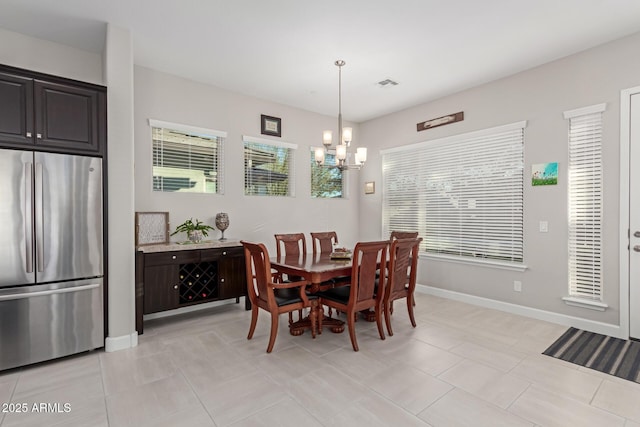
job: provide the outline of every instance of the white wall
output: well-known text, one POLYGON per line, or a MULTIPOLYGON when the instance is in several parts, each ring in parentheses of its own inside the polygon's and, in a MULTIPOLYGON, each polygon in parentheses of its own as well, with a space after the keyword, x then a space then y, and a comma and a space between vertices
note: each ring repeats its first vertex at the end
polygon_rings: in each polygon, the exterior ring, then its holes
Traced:
POLYGON ((107 185, 108 197, 108 256, 109 268, 108 272, 109 290, 108 294, 109 332, 105 347, 108 352, 137 345, 137 335, 135 331, 135 305, 134 278, 135 274, 134 251, 134 190, 130 183, 134 178, 133 113, 133 48, 132 37, 129 30, 110 25, 107 30, 105 52, 105 78, 108 88, 107 114, 108 118, 108 181, 107 185))
MULTIPOLYGON (((172 230, 186 219, 193 217, 213 225, 216 212, 228 212, 231 226, 225 233, 225 237, 264 242, 270 251, 275 251, 274 233, 306 232, 317 231, 336 230, 342 244, 354 244, 358 238, 358 192, 360 188, 357 171, 347 172, 350 197, 343 199, 313 199, 310 195, 310 146, 322 146, 322 130, 337 128, 337 119, 242 95, 142 67, 135 66, 135 211, 169 211, 172 230), (225 164, 224 195, 152 192, 152 152, 151 129, 148 123, 149 118, 229 132, 224 148, 225 164), (295 197, 244 196, 243 135, 252 136, 298 144, 295 161, 295 197), (260 135, 260 114, 282 118, 282 138, 260 135)), ((171 237, 173 241, 185 240, 184 234, 171 237)), ((354 140, 360 137, 357 124, 354 128, 354 140)), ((209 238, 219 238, 220 231, 210 233, 209 238)))
POLYGON ((102 64, 102 56, 96 53, 84 51, 63 45, 13 32, 0 28, 0 63, 12 66, 96 84, 104 84, 102 64))
MULTIPOLYGON (((420 142, 524 120, 529 121, 525 133, 525 211, 524 215, 525 263, 529 268, 524 273, 421 259, 418 282, 442 289, 618 326, 620 316, 618 232, 619 228, 619 102, 620 90, 640 84, 640 34, 631 36, 507 78, 361 124, 360 129, 364 143, 370 146, 369 164, 362 179, 373 180, 381 187, 380 149, 420 142), (567 141, 568 123, 563 118, 562 112, 599 103, 607 103, 603 118, 604 208, 603 260, 604 300, 610 307, 604 312, 566 306, 561 299, 568 294, 567 215, 567 141), (557 186, 531 187, 531 164, 559 161, 559 181, 557 186), (416 132, 416 123, 464 110, 465 121, 420 132, 416 132), (540 220, 549 221, 549 233, 539 233, 538 227, 540 220), (522 293, 513 291, 513 280, 522 281, 522 293)), ((381 230, 381 192, 371 196, 360 196, 360 238, 367 239, 379 237, 381 230)))

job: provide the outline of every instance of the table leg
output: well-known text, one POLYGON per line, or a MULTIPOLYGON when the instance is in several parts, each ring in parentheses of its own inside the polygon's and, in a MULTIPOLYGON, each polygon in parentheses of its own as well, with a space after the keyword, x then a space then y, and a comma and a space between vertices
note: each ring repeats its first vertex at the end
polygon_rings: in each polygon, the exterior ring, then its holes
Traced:
POLYGON ((302 335, 306 329, 310 329, 312 333, 312 337, 316 338, 318 319, 318 305, 319 305, 317 300, 312 300, 311 303, 309 315, 294 322, 290 322, 289 326, 291 335, 296 336, 302 335))
POLYGON ((319 307, 320 318, 323 319, 318 323, 325 327, 329 327, 333 333, 340 333, 344 332, 345 326, 345 322, 336 318, 331 318, 331 308, 329 308, 329 316, 325 315, 321 303, 319 307))
POLYGON ((323 327, 328 327, 334 333, 342 333, 345 328, 345 322, 339 319, 333 318, 325 315, 322 304, 314 302, 310 308, 310 314, 304 318, 290 324, 290 334, 294 336, 302 335, 306 329, 311 329, 313 338, 315 338, 316 334, 322 334, 323 327))

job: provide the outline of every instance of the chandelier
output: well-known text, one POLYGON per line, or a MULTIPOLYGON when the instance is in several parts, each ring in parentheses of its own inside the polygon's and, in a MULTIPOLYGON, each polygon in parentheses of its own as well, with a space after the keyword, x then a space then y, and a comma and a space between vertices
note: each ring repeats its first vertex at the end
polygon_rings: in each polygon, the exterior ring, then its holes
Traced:
POLYGON ((336 165, 324 165, 325 153, 331 148, 333 132, 330 130, 323 131, 323 148, 317 148, 315 151, 315 161, 319 166, 334 167, 343 170, 354 169, 359 170, 364 165, 367 155, 367 151, 366 147, 358 147, 355 153, 348 152, 352 139, 352 127, 342 127, 341 100, 341 70, 346 61, 338 60, 334 64, 339 68, 338 115, 338 143, 335 147, 335 151, 336 165), (349 161, 353 156, 353 162, 349 161))

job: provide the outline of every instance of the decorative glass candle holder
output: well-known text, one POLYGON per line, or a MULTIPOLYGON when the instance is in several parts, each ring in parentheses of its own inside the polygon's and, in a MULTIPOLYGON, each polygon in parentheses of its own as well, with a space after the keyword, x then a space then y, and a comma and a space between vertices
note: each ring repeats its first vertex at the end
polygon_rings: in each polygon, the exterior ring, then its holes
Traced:
POLYGON ((223 241, 227 239, 224 236, 224 232, 229 226, 229 218, 227 213, 218 213, 215 218, 215 222, 216 228, 218 228, 222 233, 222 237, 218 240, 223 241))

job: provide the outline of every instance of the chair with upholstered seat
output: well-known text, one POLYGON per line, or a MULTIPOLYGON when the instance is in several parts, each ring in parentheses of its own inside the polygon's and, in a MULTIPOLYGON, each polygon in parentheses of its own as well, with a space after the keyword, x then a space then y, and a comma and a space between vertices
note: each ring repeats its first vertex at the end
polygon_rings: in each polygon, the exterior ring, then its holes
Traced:
POLYGON ((346 285, 329 289, 315 294, 321 297, 321 304, 335 309, 346 314, 349 333, 354 351, 359 351, 355 331, 356 314, 361 311, 373 308, 380 338, 385 339, 382 323, 382 312, 383 292, 374 292, 378 263, 386 264, 388 241, 379 241, 377 242, 362 242, 357 244, 353 250, 352 259, 353 264, 350 283, 346 285))
POLYGON ((393 301, 406 297, 409 319, 414 328, 416 325, 413 308, 414 304, 414 293, 416 284, 417 264, 419 245, 422 240, 421 238, 409 238, 405 239, 397 239, 392 241, 389 253, 388 272, 388 278, 384 293, 383 301, 385 321, 389 335, 393 337, 393 332, 391 326, 391 315, 393 312, 393 301))
MULTIPOLYGON (((279 319, 279 314, 288 313, 306 308, 311 308, 310 318, 312 334, 315 338, 317 324, 316 313, 312 306, 317 303, 317 297, 306 294, 306 287, 309 283, 304 280, 285 283, 274 283, 271 268, 268 252, 264 244, 242 241, 245 253, 246 271, 248 293, 252 306, 252 315, 249 333, 247 339, 252 339, 256 327, 259 308, 271 313, 271 327, 267 353, 271 352, 274 346, 277 334, 279 319), (278 295, 277 291, 285 289, 292 291, 287 297, 278 295)), ((290 316, 289 321, 290 328, 292 323, 290 316)))
POLYGON ((331 254, 334 248, 334 245, 338 243, 338 239, 337 234, 334 230, 329 232, 312 232, 310 233, 312 240, 313 255, 315 256, 319 253, 324 254, 326 253, 331 254))
MULTIPOLYGON (((276 242, 276 254, 278 258, 285 257, 301 257, 305 258, 307 254, 306 241, 304 233, 291 233, 287 234, 276 234, 274 235, 276 242)), ((274 281, 284 283, 290 281, 299 281, 303 279, 302 277, 289 275, 285 278, 280 274, 276 274, 274 281)), ((276 292, 285 298, 290 296, 291 291, 287 289, 283 289, 276 292)), ((299 310, 299 320, 303 318, 302 310, 299 310)), ((289 312, 289 321, 292 322, 292 314, 289 312)))

